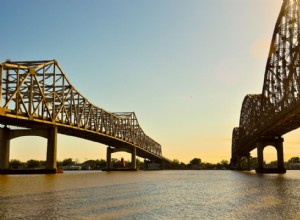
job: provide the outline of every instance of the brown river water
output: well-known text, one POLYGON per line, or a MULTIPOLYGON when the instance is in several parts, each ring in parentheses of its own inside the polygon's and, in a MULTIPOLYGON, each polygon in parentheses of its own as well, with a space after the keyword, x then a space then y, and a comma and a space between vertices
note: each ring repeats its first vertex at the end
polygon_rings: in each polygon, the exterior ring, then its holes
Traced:
POLYGON ((273 219, 300 219, 300 171, 288 171, 283 175, 271 174, 259 175, 254 172, 216 171, 166 171, 111 172, 91 171, 70 171, 63 174, 49 175, 0 175, 0 219, 139 219, 273 219))

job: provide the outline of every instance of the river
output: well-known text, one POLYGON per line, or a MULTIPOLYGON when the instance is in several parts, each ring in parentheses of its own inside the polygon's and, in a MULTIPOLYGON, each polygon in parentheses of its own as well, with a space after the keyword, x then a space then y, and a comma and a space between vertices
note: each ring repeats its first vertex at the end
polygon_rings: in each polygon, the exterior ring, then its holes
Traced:
POLYGON ((283 175, 272 174, 260 175, 253 172, 219 171, 166 171, 111 172, 91 171, 70 171, 63 174, 49 175, 0 175, 0 219, 273 219, 300 219, 300 171, 288 171, 283 175))

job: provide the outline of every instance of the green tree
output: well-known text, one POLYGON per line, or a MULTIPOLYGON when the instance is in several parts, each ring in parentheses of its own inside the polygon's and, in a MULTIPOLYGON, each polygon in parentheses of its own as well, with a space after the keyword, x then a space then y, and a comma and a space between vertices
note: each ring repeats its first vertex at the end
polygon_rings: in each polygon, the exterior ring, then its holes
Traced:
POLYGON ((191 160, 190 163, 192 165, 200 165, 201 163, 201 159, 199 158, 195 158, 191 160))
POLYGON ((57 161, 57 167, 58 167, 62 166, 62 161, 57 161))
POLYGON ((179 163, 180 163, 178 159, 173 159, 173 161, 171 161, 170 166, 171 169, 178 169, 179 167, 179 163))
POLYGON ((71 166, 75 164, 75 162, 71 159, 73 158, 67 158, 69 159, 64 159, 62 162, 62 166, 71 166))
POLYGON ((268 167, 266 168, 277 168, 277 161, 272 161, 264 166, 268 167))
POLYGON ((102 159, 94 161, 96 162, 96 166, 95 169, 102 169, 106 167, 107 165, 106 164, 106 160, 102 159))
POLYGON ((223 160, 221 161, 222 169, 227 168, 225 169, 230 169, 230 166, 229 161, 225 160, 223 160))
POLYGON ((209 170, 214 168, 216 166, 214 164, 208 163, 201 163, 201 167, 199 168, 209 170))
POLYGON ((10 159, 9 166, 9 167, 13 168, 17 168, 21 166, 24 166, 24 163, 17 159, 12 159, 11 161, 10 159))
POLYGON ((189 165, 188 166, 189 169, 200 169, 201 161, 201 159, 199 158, 195 158, 191 160, 189 165))
POLYGON ((40 161, 31 159, 32 160, 28 160, 26 163, 28 168, 36 168, 41 166, 40 161))
POLYGON ((118 159, 114 158, 113 159, 112 157, 111 162, 112 167, 116 168, 120 167, 120 161, 118 159))
POLYGON ((43 161, 39 161, 40 163, 41 168, 42 167, 46 167, 46 161, 42 160, 43 161))
POLYGON ((136 158, 136 165, 138 169, 141 165, 142 164, 144 163, 142 162, 141 162, 139 158, 136 158))
POLYGON ((289 159, 288 162, 289 163, 300 163, 300 158, 298 157, 293 157, 289 159))
POLYGON ((257 168, 258 166, 258 161, 257 157, 251 157, 250 160, 250 168, 253 170, 257 168))
POLYGON ((84 164, 88 164, 92 170, 97 170, 102 169, 106 167, 106 161, 102 159, 101 160, 97 159, 98 160, 88 160, 82 163, 84 164))
POLYGON ((96 167, 96 161, 94 160, 88 160, 82 163, 84 164, 88 164, 92 170, 93 169, 96 167))

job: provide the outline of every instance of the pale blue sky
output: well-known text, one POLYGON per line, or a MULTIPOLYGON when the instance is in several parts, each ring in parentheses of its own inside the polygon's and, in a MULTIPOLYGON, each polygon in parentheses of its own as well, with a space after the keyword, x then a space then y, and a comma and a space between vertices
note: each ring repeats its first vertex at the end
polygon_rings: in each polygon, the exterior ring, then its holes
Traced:
MULTIPOLYGON (((241 105, 245 95, 251 93, 261 93, 268 50, 276 20, 283 0, 115 0, 109 1, 95 0, 43 1, 37 0, 33 1, 1 0, 0 26, 1 30, 0 38, 1 44, 0 61, 10 60, 34 60, 55 59, 59 62, 71 83, 94 104, 113 112, 134 111, 144 131, 151 137, 162 145, 164 156, 186 162, 196 157, 208 162, 215 162, 225 159, 230 160, 231 144, 231 134, 233 127, 238 126, 241 105)), ((96 143, 60 135, 58 142, 58 159, 71 157, 79 160, 105 158, 105 146, 96 143)), ((29 137, 12 140, 11 158, 28 159, 45 159, 46 139, 29 137)))

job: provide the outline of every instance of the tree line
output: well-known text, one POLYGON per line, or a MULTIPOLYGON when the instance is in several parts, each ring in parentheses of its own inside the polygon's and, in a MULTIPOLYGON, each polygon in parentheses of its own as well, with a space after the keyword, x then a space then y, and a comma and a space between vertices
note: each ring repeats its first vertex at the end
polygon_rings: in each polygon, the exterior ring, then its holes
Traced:
MULTIPOLYGON (((181 163, 178 159, 174 159, 168 163, 166 163, 164 169, 183 170, 193 169, 212 170, 221 170, 230 169, 230 163, 226 160, 222 160, 217 163, 210 163, 204 162, 199 158, 193 158, 190 162, 186 164, 182 162, 181 163)), ((106 160, 102 159, 92 160, 88 160, 82 163, 79 163, 78 160, 73 160, 72 158, 68 158, 61 161, 57 161, 57 167, 66 166, 71 166, 81 164, 85 164, 89 165, 90 169, 95 170, 100 170, 106 168, 106 160)), ((19 168, 42 168, 46 166, 46 161, 36 160, 31 159, 25 162, 23 162, 17 159, 12 159, 9 163, 10 168, 16 169, 19 168)), ((285 162, 285 167, 288 169, 300 169, 300 157, 293 157, 289 159, 289 160, 285 162)), ((111 163, 113 167, 117 168, 121 166, 121 160, 112 157, 111 163)), ((250 160, 250 165, 251 169, 255 169, 257 166, 257 158, 253 156, 250 160)), ((277 167, 277 161, 272 161, 269 163, 264 162, 264 167, 270 168, 277 167)), ((241 161, 241 167, 247 167, 247 162, 244 157, 241 161)), ((138 168, 142 167, 144 163, 137 158, 136 161, 138 168)), ((125 167, 130 167, 131 163, 130 161, 125 161, 125 167)))
MULTIPOLYGON (((202 163, 200 158, 194 158, 187 164, 180 162, 176 159, 173 160, 165 164, 165 169, 215 169, 213 168, 220 169, 229 168, 228 161, 222 160, 221 163, 215 164, 206 163, 202 163)), ((92 160, 88 160, 82 163, 79 163, 78 160, 73 160, 72 158, 68 158, 61 161, 57 161, 57 167, 68 166, 72 166, 76 165, 85 164, 89 165, 90 169, 95 170, 100 170, 106 168, 106 160, 102 159, 92 160)), ((9 163, 10 168, 42 168, 46 166, 46 161, 34 160, 33 159, 23 162, 17 159, 12 159, 9 163)), ((111 163, 112 167, 117 168, 121 166, 121 160, 112 157, 111 163)), ((136 163, 137 167, 140 168, 143 166, 144 162, 143 162, 137 158, 136 163)), ((131 162, 129 161, 124 161, 126 167, 131 167, 131 162)))
MULTIPOLYGON (((100 170, 106 168, 106 160, 102 159, 92 160, 88 160, 82 163, 78 163, 80 162, 71 158, 68 158, 61 161, 57 161, 57 167, 69 166, 82 165, 82 164, 89 165, 90 169, 95 170, 100 170)), ((9 167, 13 169, 17 169, 28 168, 30 169, 35 168, 45 168, 46 166, 46 161, 40 160, 35 160, 31 159, 25 162, 23 162, 17 159, 11 159, 9 163, 9 167)), ((114 157, 111 161, 112 167, 120 167, 121 165, 121 160, 115 159, 114 157)), ((125 166, 129 167, 131 162, 127 161, 123 161, 125 162, 125 166)), ((142 164, 140 160, 136 159, 137 166, 139 166, 142 164)))
MULTIPOLYGON (((288 160, 289 161, 284 162, 284 165, 286 169, 291 169, 289 170, 298 169, 296 170, 300 169, 300 158, 298 157, 293 157, 288 160)), ((258 162, 257 157, 251 157, 250 160, 250 168, 253 169, 257 168, 258 166, 258 162)), ((267 164, 264 160, 264 167, 267 168, 276 168, 277 166, 277 161, 272 161, 268 163, 267 164)), ((241 161, 241 167, 247 167, 247 160, 244 158, 242 158, 241 161)))

